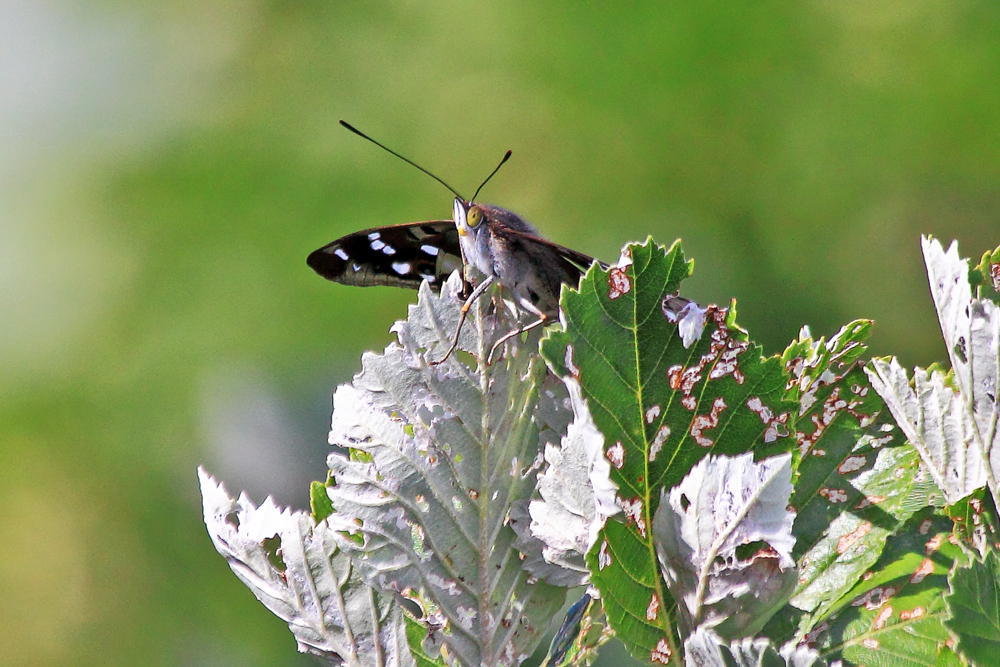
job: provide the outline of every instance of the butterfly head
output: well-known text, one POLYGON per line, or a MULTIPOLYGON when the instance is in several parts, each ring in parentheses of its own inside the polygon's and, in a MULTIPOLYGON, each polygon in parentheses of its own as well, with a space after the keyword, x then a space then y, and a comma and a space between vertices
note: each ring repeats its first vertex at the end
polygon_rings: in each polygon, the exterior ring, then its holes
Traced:
POLYGON ((453 218, 458 232, 461 237, 465 237, 471 235, 476 235, 478 230, 485 219, 486 215, 484 210, 479 206, 471 202, 467 202, 459 197, 454 199, 453 218))
POLYGON ((492 208, 487 208, 465 200, 457 196, 454 201, 453 218, 459 236, 459 240, 465 262, 473 266, 486 275, 493 275, 493 261, 490 248, 488 226, 488 216, 493 215, 492 208))

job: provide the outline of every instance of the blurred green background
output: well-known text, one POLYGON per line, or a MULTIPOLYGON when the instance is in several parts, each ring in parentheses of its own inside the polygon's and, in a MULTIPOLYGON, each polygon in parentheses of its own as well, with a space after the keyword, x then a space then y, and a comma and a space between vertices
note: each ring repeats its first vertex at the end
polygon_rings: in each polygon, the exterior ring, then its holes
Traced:
POLYGON ((773 354, 806 323, 825 336, 853 317, 876 319, 872 350, 921 365, 943 357, 918 255, 921 232, 960 241, 963 255, 976 257, 1000 242, 1000 6, 983 0, 771 3, 407 2, 151 2, 2 0, 0 18, 0 665, 303 665, 289 631, 251 596, 215 552, 202 525, 195 467, 203 463, 232 489, 303 507, 309 479, 323 479, 331 391, 358 370, 361 351, 382 348, 413 294, 388 288, 365 290, 328 284, 304 266, 308 251, 363 227, 450 216, 451 196, 434 182, 337 126, 343 117, 470 193, 509 147, 515 154, 480 198, 519 211, 554 240, 610 261, 627 240, 681 238, 697 269, 685 292, 701 301, 739 300, 742 323, 773 354))

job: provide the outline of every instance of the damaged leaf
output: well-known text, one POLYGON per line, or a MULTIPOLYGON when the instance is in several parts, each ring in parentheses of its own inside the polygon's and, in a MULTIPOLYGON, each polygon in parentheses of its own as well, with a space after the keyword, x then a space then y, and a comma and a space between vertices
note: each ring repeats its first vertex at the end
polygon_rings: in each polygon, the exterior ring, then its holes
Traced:
POLYGON ((791 454, 785 454, 755 464, 750 453, 733 458, 709 456, 698 463, 679 485, 663 494, 654 519, 653 534, 664 579, 678 606, 678 619, 682 637, 699 628, 708 628, 728 640, 754 634, 763 626, 773 611, 785 603, 796 583, 796 570, 792 554, 795 539, 791 531, 795 515, 787 509, 792 490, 791 454), (736 551, 745 545, 755 545, 753 554, 741 557, 736 551))
POLYGON ((952 504, 988 483, 995 500, 1000 494, 1000 450, 998 383, 1000 379, 1000 311, 992 300, 972 298, 967 260, 960 259, 954 242, 946 253, 937 240, 925 236, 922 243, 931 291, 952 369, 946 374, 936 369, 915 369, 912 387, 905 371, 895 358, 873 360, 869 374, 873 386, 884 399, 900 427, 919 452, 936 484, 944 494, 948 504, 952 504))
POLYGON ((944 598, 949 570, 956 560, 968 562, 960 548, 951 541, 951 522, 927 508, 916 514, 893 535, 888 538, 880 558, 843 599, 842 605, 833 611, 829 620, 814 627, 802 640, 813 646, 831 663, 839 659, 854 665, 877 664, 889 667, 910 667, 914 665, 961 665, 950 646, 951 640, 944 624, 947 613, 944 598))
POLYGON ((516 665, 530 655, 565 598, 565 589, 547 584, 527 570, 514 547, 515 535, 507 515, 515 504, 530 497, 541 460, 540 441, 552 440, 570 415, 554 392, 546 391, 546 366, 532 349, 538 337, 513 338, 490 366, 483 363, 494 340, 518 325, 501 300, 495 313, 486 297, 475 301, 459 348, 472 356, 454 356, 441 365, 430 365, 427 359, 440 359, 451 337, 461 303, 456 294, 461 284, 456 273, 437 297, 424 284, 407 320, 394 327, 400 343, 390 344, 382 355, 366 354, 362 360, 363 371, 336 391, 330 443, 361 452, 366 456, 331 455, 328 461, 335 484, 328 490, 338 517, 351 521, 362 540, 355 557, 368 582, 380 590, 397 592, 419 608, 419 622, 426 631, 418 649, 431 660, 441 656, 465 665, 516 665))
MULTIPOLYGON (((822 621, 879 557, 886 538, 916 511, 927 505, 934 485, 928 480, 920 481, 919 456, 905 441, 877 393, 871 389, 862 361, 858 360, 871 329, 869 321, 857 321, 844 326, 831 340, 814 340, 806 327, 782 355, 790 376, 789 394, 801 403, 795 430, 800 459, 792 505, 797 511, 795 530, 797 541, 795 555, 799 565, 799 583, 790 605, 808 614, 794 623, 800 636, 822 621)), ((771 636, 789 639, 791 627, 788 635, 779 632, 771 636)))
POLYGON ((545 449, 545 467, 538 477, 538 488, 541 498, 532 500, 526 508, 515 506, 511 513, 512 526, 518 534, 517 548, 526 556, 525 568, 554 585, 579 586, 590 582, 585 557, 606 517, 619 511, 615 501, 615 488, 609 480, 609 462, 603 455, 604 438, 594 424, 577 382, 571 378, 566 381, 575 417, 560 444, 548 444, 545 449))
POLYGON ((778 358, 763 360, 759 350, 736 325, 730 310, 710 305, 704 312, 704 332, 686 348, 678 329, 675 299, 681 281, 692 272, 678 243, 667 250, 651 241, 627 246, 618 265, 606 271, 594 266, 584 277, 579 290, 564 289, 562 298, 564 331, 552 331, 542 343, 542 354, 558 376, 578 381, 597 429, 604 435, 604 456, 610 465, 610 480, 618 487, 617 502, 625 521, 608 520, 587 555, 592 582, 599 588, 608 620, 630 652, 643 660, 663 661, 677 652, 668 595, 660 575, 651 529, 661 489, 677 485, 694 464, 710 453, 733 455, 753 450, 760 456, 786 451, 792 446, 787 431, 792 405, 782 401, 786 378, 778 358))
POLYGON ((685 667, 826 667, 826 663, 820 658, 817 652, 805 646, 798 646, 787 644, 778 651, 767 638, 746 638, 727 644, 707 628, 700 628, 685 641, 685 667))
POLYGON ((338 547, 334 530, 325 522, 314 523, 309 514, 277 508, 270 498, 256 508, 244 493, 237 499, 231 498, 223 487, 203 469, 199 468, 205 522, 215 547, 225 558, 234 572, 266 607, 289 625, 301 651, 317 656, 327 664, 357 667, 407 666, 415 664, 407 648, 402 612, 389 596, 382 595, 364 583, 350 556, 338 547))

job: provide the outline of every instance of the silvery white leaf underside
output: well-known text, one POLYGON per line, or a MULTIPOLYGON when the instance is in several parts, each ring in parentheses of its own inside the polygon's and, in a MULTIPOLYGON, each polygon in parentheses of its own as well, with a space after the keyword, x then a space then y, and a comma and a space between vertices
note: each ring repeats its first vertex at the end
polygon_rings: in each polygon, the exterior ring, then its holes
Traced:
POLYGON ((960 258, 954 242, 945 253, 938 240, 924 237, 922 243, 931 290, 952 368, 949 374, 936 370, 915 369, 911 386, 907 373, 896 360, 875 359, 866 370, 874 388, 885 401, 897 423, 920 454, 935 482, 944 494, 947 503, 951 504, 985 485, 991 472, 993 479, 1000 479, 1000 434, 998 430, 1000 367, 1000 309, 990 300, 973 298, 968 280, 968 261, 960 258))
POLYGON ((452 338, 460 304, 458 275, 453 275, 438 297, 423 285, 407 320, 394 326, 399 339, 380 355, 365 354, 362 372, 336 392, 330 443, 352 452, 335 452, 328 460, 336 484, 328 489, 341 525, 353 525, 363 540, 354 555, 367 581, 381 590, 397 592, 420 606, 422 624, 428 631, 423 650, 466 665, 515 665, 531 654, 565 597, 565 590, 539 580, 524 568, 507 515, 514 504, 531 497, 544 443, 556 442, 570 415, 537 353, 537 331, 524 344, 516 337, 489 367, 482 363, 494 340, 518 325, 505 302, 487 296, 474 303, 459 348, 465 352, 436 367, 427 363, 440 358, 452 338))
POLYGON ((755 463, 751 452, 737 457, 709 456, 699 462, 678 486, 663 494, 653 522, 653 533, 664 579, 678 605, 678 620, 684 635, 707 626, 727 638, 741 637, 758 630, 772 610, 786 601, 796 582, 796 571, 791 553, 795 539, 791 531, 795 515, 787 509, 792 490, 790 453, 755 463), (759 542, 767 545, 749 558, 739 558, 735 550, 740 546, 759 542))
POLYGON ((199 469, 205 522, 213 542, 235 573, 266 607, 289 625, 301 651, 310 653, 331 665, 348 665, 352 667, 408 667, 415 664, 406 644, 404 621, 399 607, 364 583, 348 554, 338 548, 334 531, 324 522, 316 525, 309 514, 278 508, 269 497, 257 508, 243 493, 236 499, 231 498, 222 485, 203 470, 199 469), (276 542, 270 545, 266 542, 275 538, 276 542))

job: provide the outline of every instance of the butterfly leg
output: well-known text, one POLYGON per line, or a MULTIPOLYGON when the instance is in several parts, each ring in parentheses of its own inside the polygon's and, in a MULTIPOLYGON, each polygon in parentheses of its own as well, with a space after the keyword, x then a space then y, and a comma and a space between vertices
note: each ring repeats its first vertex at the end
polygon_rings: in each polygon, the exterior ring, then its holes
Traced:
POLYGON ((506 334, 496 341, 492 347, 486 361, 487 366, 491 364, 495 353, 499 347, 509 340, 548 322, 550 318, 547 314, 540 310, 532 303, 525 299, 520 300, 523 308, 538 316, 538 319, 530 323, 525 326, 514 330, 506 334))
POLYGON ((485 291, 493 281, 493 276, 487 276, 472 292, 468 299, 462 304, 458 323, 452 343, 446 353, 440 360, 428 363, 433 366, 443 363, 452 353, 458 345, 460 333, 466 319, 468 311, 472 305, 485 291))

